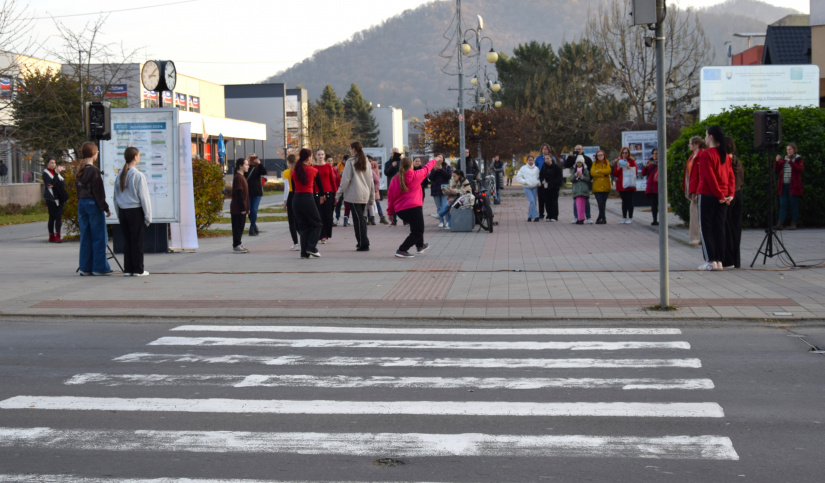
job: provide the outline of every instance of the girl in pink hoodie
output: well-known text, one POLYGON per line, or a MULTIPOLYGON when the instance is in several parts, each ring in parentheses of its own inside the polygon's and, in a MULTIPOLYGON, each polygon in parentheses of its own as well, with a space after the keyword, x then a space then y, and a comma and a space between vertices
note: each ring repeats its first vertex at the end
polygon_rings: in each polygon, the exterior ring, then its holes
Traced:
POLYGON ((396 215, 410 225, 410 233, 400 246, 395 256, 401 258, 414 258, 408 251, 414 244, 419 254, 427 250, 429 246, 424 240, 424 221, 422 204, 423 194, 421 185, 435 165, 435 159, 430 160, 428 164, 417 170, 412 170, 412 161, 407 156, 401 160, 398 174, 392 178, 388 188, 388 200, 387 215, 391 217, 396 215))

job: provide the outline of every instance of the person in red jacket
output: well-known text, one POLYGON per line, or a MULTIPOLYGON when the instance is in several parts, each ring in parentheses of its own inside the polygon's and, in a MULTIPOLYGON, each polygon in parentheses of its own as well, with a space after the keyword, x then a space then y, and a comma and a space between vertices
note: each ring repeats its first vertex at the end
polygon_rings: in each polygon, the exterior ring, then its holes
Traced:
POLYGON ((653 220, 651 225, 655 226, 659 226, 658 219, 659 206, 658 189, 658 149, 652 149, 652 156, 645 165, 641 173, 643 177, 646 177, 646 186, 645 193, 651 205, 651 212, 653 220))
POLYGON ((312 161, 312 150, 304 148, 299 151, 299 157, 291 174, 290 186, 294 186, 293 205, 293 210, 296 220, 296 226, 300 236, 300 252, 301 258, 320 258, 321 256, 316 247, 322 225, 321 218, 315 201, 316 193, 321 193, 319 197, 319 203, 322 207, 328 201, 322 192, 322 183, 317 169, 311 165, 312 161))
POLYGON ((716 124, 707 128, 705 142, 709 148, 696 155, 689 182, 689 191, 698 195, 698 203, 700 227, 700 234, 702 241, 703 253, 706 263, 700 266, 699 270, 722 270, 725 246, 725 223, 727 207, 734 199, 735 180, 731 162, 725 146, 725 137, 721 127, 716 124))
POLYGON ((394 214, 410 225, 410 233, 396 252, 395 256, 401 258, 414 258, 408 251, 414 245, 417 249, 417 253, 422 253, 429 248, 429 244, 424 243, 424 221, 422 204, 423 198, 421 185, 435 165, 435 159, 430 160, 428 164, 417 170, 413 170, 413 164, 410 158, 406 157, 401 160, 398 174, 393 177, 388 188, 388 200, 387 215, 391 218, 394 214))
MULTIPOLYGON (((317 170, 321 180, 322 186, 322 194, 328 200, 333 200, 337 191, 339 183, 337 177, 337 168, 327 162, 327 157, 323 149, 319 149, 316 153, 315 169, 317 170)), ((320 236, 320 243, 325 244, 332 235, 333 217, 334 203, 318 204, 319 213, 322 223, 322 228, 320 236)))
POLYGON ((778 221, 775 228, 780 230, 784 228, 787 212, 788 205, 790 204, 791 212, 791 222, 788 228, 791 230, 796 230, 799 213, 799 200, 803 192, 803 188, 801 176, 804 169, 804 163, 802 158, 797 151, 797 145, 794 143, 789 143, 786 147, 787 156, 783 158, 779 155, 777 155, 774 168, 779 177, 778 182, 779 210, 778 221))
POLYGON ((630 156, 630 151, 628 147, 623 147, 613 169, 616 180, 616 188, 621 197, 623 220, 619 223, 626 224, 631 224, 634 210, 633 197, 636 190, 635 179, 636 178, 637 166, 634 158, 630 156), (631 183, 628 176, 628 186, 624 187, 624 173, 633 174, 633 182, 631 183))

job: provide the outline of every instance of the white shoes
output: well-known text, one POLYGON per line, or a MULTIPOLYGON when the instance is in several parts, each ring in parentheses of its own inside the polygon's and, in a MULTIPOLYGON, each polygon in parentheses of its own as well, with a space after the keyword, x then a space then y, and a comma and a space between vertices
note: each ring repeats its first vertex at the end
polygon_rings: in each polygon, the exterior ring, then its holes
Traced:
POLYGON ((623 218, 620 224, 632 224, 632 219, 628 218, 623 218))
POLYGON ((437 219, 441 217, 436 213, 432 213, 434 214, 430 214, 430 216, 437 219))
POLYGON ((291 251, 300 251, 300 246, 299 244, 295 244, 291 247, 291 251))
POLYGON ((593 220, 591 218, 587 218, 585 222, 587 224, 594 224, 593 220))
POLYGON ((714 264, 709 262, 706 262, 698 267, 699 270, 704 271, 712 271, 714 268, 714 264))
POLYGON ((575 224, 579 221, 577 219, 573 219, 571 222, 571 224, 575 224))
POLYGON ((143 271, 142 273, 137 273, 133 274, 134 276, 141 277, 149 276, 151 274, 147 271, 143 271))
POLYGON ((443 228, 444 227, 444 223, 442 222, 440 222, 438 226, 439 228, 443 228))

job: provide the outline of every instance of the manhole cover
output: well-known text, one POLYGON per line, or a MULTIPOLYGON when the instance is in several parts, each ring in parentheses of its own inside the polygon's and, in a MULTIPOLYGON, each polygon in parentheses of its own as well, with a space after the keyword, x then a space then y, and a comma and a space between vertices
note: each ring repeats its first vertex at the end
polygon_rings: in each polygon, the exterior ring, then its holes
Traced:
POLYGON ((391 467, 400 466, 405 464, 403 461, 391 458, 380 458, 382 459, 377 459, 372 462, 373 465, 377 467, 391 467))

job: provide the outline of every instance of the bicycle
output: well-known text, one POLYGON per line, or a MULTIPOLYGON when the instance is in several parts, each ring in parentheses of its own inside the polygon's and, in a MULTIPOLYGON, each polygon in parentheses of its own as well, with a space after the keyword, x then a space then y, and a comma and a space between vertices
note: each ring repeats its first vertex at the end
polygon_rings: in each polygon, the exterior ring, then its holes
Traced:
POLYGON ((494 220, 494 214, 490 200, 495 194, 495 181, 493 176, 488 176, 480 190, 478 184, 474 186, 477 190, 475 194, 475 202, 473 208, 475 216, 475 223, 480 226, 479 231, 482 229, 486 230, 490 233, 493 233, 495 223, 494 220))

